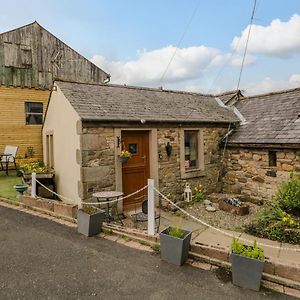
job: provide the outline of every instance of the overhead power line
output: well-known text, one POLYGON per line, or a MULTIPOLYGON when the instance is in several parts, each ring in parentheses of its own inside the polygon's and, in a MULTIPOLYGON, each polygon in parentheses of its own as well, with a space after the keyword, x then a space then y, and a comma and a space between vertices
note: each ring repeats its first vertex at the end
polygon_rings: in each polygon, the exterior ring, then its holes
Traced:
POLYGON ((255 13, 256 5, 257 0, 254 0, 254 3, 251 17, 250 22, 250 23, 247 36, 246 43, 243 56, 241 67, 238 79, 237 87, 237 91, 239 89, 241 78, 243 70, 245 59, 247 52, 248 44, 250 36, 250 34, 254 18, 255 13))
POLYGON ((193 12, 185 28, 185 29, 182 34, 177 44, 173 54, 167 66, 160 79, 158 83, 158 85, 161 85, 161 83, 165 76, 173 60, 176 55, 177 51, 181 44, 184 38, 191 23, 200 5, 200 0, 198 2, 198 3, 193 11, 193 12))

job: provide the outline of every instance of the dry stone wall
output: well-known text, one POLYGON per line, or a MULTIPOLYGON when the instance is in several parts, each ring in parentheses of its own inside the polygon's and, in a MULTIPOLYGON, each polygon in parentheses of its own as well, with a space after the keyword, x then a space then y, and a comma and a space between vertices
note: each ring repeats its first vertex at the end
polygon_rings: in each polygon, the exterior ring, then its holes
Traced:
POLYGON ((227 193, 241 194, 244 199, 253 202, 259 202, 263 200, 271 200, 276 193, 277 190, 280 183, 288 179, 291 171, 300 172, 300 151, 292 150, 281 150, 276 152, 277 160, 277 165, 273 167, 269 167, 269 153, 267 150, 249 149, 228 149, 226 155, 226 173, 223 179, 223 191, 227 193))

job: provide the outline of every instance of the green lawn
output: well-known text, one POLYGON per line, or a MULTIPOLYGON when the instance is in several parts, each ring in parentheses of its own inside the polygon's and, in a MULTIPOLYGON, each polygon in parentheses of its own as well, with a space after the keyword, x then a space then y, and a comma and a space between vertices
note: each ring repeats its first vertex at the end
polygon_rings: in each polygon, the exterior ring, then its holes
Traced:
POLYGON ((8 177, 4 171, 1 171, 0 174, 0 197, 1 197, 12 200, 17 200, 17 194, 18 194, 13 187, 16 184, 22 183, 22 178, 16 176, 16 172, 14 171, 9 171, 9 173, 8 177))

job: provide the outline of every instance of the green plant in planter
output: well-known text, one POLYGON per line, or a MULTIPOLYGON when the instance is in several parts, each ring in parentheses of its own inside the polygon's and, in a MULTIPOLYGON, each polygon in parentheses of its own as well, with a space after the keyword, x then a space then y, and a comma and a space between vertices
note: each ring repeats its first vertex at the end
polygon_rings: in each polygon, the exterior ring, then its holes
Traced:
POLYGON ((169 231, 169 235, 173 237, 180 238, 182 239, 184 237, 184 233, 182 229, 181 229, 177 226, 173 227, 170 227, 169 231))
POLYGON ((239 239, 233 238, 233 241, 231 245, 231 252, 235 254, 251 258, 260 260, 264 260, 264 250, 261 248, 257 246, 257 243, 255 239, 253 246, 247 246, 237 240, 239 239))
POLYGON ((83 206, 81 209, 82 211, 90 215, 96 214, 99 210, 94 207, 88 206, 83 206))
POLYGON ((29 173, 29 174, 34 172, 37 173, 50 173, 52 170, 43 163, 43 161, 32 159, 31 158, 28 162, 19 166, 19 169, 25 173, 29 173))

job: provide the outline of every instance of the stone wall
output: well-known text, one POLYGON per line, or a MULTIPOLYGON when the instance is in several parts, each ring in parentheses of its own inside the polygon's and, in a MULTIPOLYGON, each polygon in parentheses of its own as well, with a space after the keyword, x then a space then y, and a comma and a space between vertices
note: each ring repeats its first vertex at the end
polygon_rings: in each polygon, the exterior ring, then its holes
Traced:
POLYGON ((81 166, 81 182, 79 182, 79 194, 82 200, 87 201, 92 200, 92 194, 95 192, 107 190, 115 190, 115 159, 114 155, 115 151, 114 136, 114 128, 83 128, 81 136, 81 152, 78 154, 81 166))
POLYGON ((281 150, 276 152, 277 160, 277 166, 273 167, 269 167, 269 156, 267 150, 249 149, 233 149, 228 148, 226 152, 226 174, 223 180, 224 184, 223 191, 227 193, 241 194, 245 199, 253 202, 257 202, 263 200, 271 200, 275 194, 280 183, 288 179, 291 171, 300 172, 300 152, 295 150, 281 150))
POLYGON ((196 185, 201 184, 208 193, 220 191, 221 184, 218 180, 221 166, 221 156, 222 154, 218 146, 220 140, 226 133, 228 129, 222 128, 203 128, 204 148, 204 170, 200 176, 186 179, 181 177, 180 166, 180 128, 160 128, 158 131, 158 152, 162 155, 162 159, 159 160, 159 189, 165 194, 169 193, 174 196, 179 200, 182 200, 185 183, 188 182, 193 190, 196 185), (170 157, 167 157, 165 147, 167 141, 169 141, 172 146, 172 153, 170 157))

